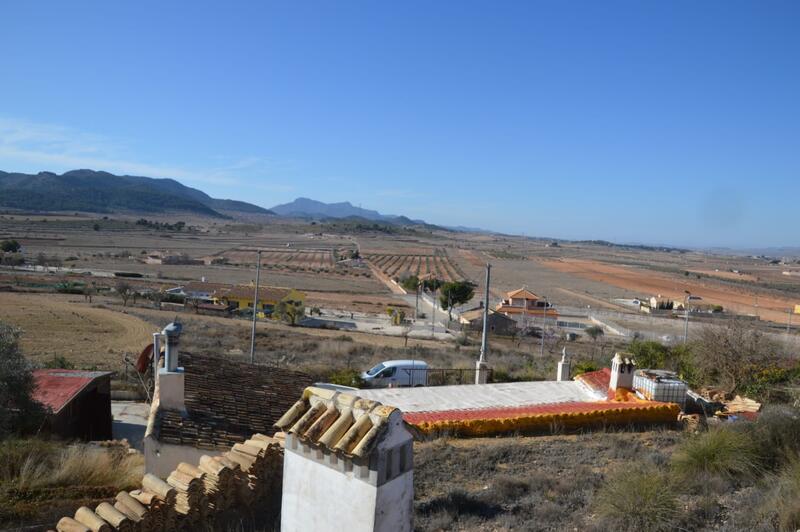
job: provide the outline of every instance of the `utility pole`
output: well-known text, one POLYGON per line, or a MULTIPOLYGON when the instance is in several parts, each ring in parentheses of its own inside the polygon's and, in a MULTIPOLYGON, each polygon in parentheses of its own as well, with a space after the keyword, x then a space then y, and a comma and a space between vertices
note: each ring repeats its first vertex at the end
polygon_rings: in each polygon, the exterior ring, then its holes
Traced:
POLYGON ((786 332, 787 338, 790 334, 790 333, 792 318, 793 309, 789 307, 788 314, 788 320, 786 332))
POLYGON ((541 343, 541 357, 543 360, 544 356, 545 334, 546 314, 548 303, 547 297, 545 297, 545 304, 542 317, 541 343))
POLYGON ((261 250, 257 250, 257 272, 254 293, 253 311, 252 320, 251 338, 250 355, 250 360, 251 364, 255 364, 254 355, 254 349, 256 329, 257 310, 258 300, 258 294, 260 279, 261 250))
POLYGON ((419 296, 420 291, 421 283, 418 278, 417 280, 415 294, 415 312, 414 317, 415 323, 418 319, 419 296))
POLYGON ((487 263, 486 267, 485 292, 483 315, 483 321, 481 345, 479 359, 476 364, 475 384, 486 384, 488 375, 488 364, 487 360, 488 354, 488 315, 490 284, 490 276, 491 264, 487 263))

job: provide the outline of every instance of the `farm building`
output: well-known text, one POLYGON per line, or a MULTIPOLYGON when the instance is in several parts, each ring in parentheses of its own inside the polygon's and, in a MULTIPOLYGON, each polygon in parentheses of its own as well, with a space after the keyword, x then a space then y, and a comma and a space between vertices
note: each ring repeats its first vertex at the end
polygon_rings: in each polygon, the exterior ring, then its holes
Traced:
POLYGON ((445 433, 457 436, 487 436, 508 433, 546 431, 551 430, 554 424, 571 430, 600 425, 625 425, 633 423, 675 423, 684 400, 677 393, 666 402, 650 400, 639 396, 634 379, 635 364, 628 358, 617 352, 610 367, 576 376, 574 380, 565 380, 407 388, 394 388, 359 390, 359 396, 399 408, 403 413, 404 420, 422 433, 429 434, 445 433))
MULTIPOLYGON (((517 327, 517 321, 502 314, 489 309, 488 322, 488 329, 490 333, 504 335, 512 335, 516 333, 517 327)), ((464 329, 472 331, 481 331, 483 326, 483 308, 478 308, 461 313, 459 320, 464 329)))
MULTIPOLYGON (((294 289, 269 287, 260 287, 258 290, 258 308, 266 314, 271 314, 275 306, 281 301, 299 304, 303 304, 305 299, 305 294, 294 289)), ((252 308, 254 303, 254 286, 244 286, 240 285, 217 291, 213 296, 215 302, 224 304, 235 309, 243 309, 252 308)))
POLYGON ((35 390, 32 397, 50 410, 47 420, 47 428, 51 433, 68 439, 97 440, 112 439, 112 419, 110 393, 110 372, 57 369, 40 369, 34 371, 35 390))
POLYGON ((234 361, 213 356, 184 353, 178 354, 177 348, 168 341, 165 365, 159 372, 144 442, 146 472, 166 477, 181 461, 196 463, 202 455, 227 450, 235 443, 241 443, 255 433, 274 434, 273 423, 293 404, 304 388, 312 384, 313 379, 304 373, 234 361))
POLYGON ((557 320, 559 315, 557 311, 543 299, 523 287, 522 289, 507 292, 505 298, 494 308, 497 312, 514 319, 519 320, 525 317, 535 318, 544 316, 548 319, 557 320))

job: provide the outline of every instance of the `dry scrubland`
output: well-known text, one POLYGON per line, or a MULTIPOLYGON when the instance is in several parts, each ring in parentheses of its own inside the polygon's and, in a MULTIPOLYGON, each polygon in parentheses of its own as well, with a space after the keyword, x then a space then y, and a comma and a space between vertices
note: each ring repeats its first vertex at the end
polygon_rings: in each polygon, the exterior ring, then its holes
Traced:
POLYGON ((156 286, 204 278, 215 282, 248 283, 254 279, 254 249, 263 249, 264 283, 344 296, 391 296, 387 287, 366 268, 338 264, 335 259, 357 250, 383 275, 390 277, 411 273, 432 272, 444 278, 467 278, 477 283, 480 294, 486 261, 494 264, 493 293, 497 298, 505 291, 525 285, 562 307, 617 308, 614 298, 649 296, 658 293, 681 296, 687 289, 709 301, 738 312, 758 314, 777 323, 786 323, 786 309, 800 301, 800 276, 781 275, 783 271, 799 272, 800 264, 775 265, 761 259, 710 254, 618 247, 586 243, 562 243, 557 247, 546 247, 547 241, 520 237, 421 230, 387 232, 362 230, 348 233, 348 226, 276 221, 263 224, 249 224, 215 220, 169 217, 169 223, 183 218, 191 228, 177 231, 135 225, 136 217, 116 216, 108 220, 90 216, 1 215, 0 238, 16 238, 23 244, 26 256, 31 260, 40 253, 60 258, 67 267, 143 273, 156 286), (141 264, 142 256, 157 250, 198 259, 226 258, 230 265, 177 265, 141 264))
POLYGON ((800 418, 797 410, 772 407, 756 421, 719 426, 696 434, 678 430, 661 429, 649 431, 598 431, 575 435, 461 440, 440 439, 415 446, 415 495, 416 525, 419 530, 521 530, 656 531, 679 530, 718 531, 793 531, 800 527, 800 464, 796 455, 800 447, 800 418))

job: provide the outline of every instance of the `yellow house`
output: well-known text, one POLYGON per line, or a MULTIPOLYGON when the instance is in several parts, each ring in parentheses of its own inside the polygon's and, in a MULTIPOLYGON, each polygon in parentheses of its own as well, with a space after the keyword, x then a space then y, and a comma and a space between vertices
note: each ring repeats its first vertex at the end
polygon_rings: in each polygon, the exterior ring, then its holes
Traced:
MULTIPOLYGON (((278 302, 284 301, 304 304, 305 294, 297 290, 288 288, 266 287, 259 287, 258 294, 258 310, 269 316, 278 302)), ((214 298, 215 302, 221 303, 231 307, 241 309, 252 308, 254 300, 255 290, 253 286, 239 285, 227 289, 216 292, 214 298)))

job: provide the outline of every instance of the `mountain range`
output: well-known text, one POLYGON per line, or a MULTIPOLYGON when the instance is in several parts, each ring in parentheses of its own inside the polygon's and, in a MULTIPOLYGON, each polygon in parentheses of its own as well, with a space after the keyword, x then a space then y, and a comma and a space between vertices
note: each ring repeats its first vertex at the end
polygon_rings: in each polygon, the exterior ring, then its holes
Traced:
POLYGON ((76 211, 102 213, 128 211, 145 213, 186 212, 214 217, 235 217, 242 214, 273 214, 268 210, 246 202, 224 199, 216 199, 199 190, 184 185, 172 179, 162 179, 134 176, 119 176, 107 172, 88 170, 73 170, 60 175, 50 172, 41 172, 37 174, 9 173, 0 171, 0 207, 26 210, 49 211, 76 211))
POLYGON ((311 220, 346 219, 356 222, 380 222, 395 225, 427 225, 421 220, 413 220, 403 216, 382 214, 377 211, 354 206, 350 202, 326 203, 303 197, 269 210, 247 202, 225 199, 216 199, 197 189, 186 186, 175 180, 169 179, 112 174, 108 172, 83 169, 58 174, 51 172, 40 172, 36 174, 12 173, 0 171, 0 208, 34 211, 58 211, 103 213, 126 212, 146 214, 184 212, 212 217, 250 219, 255 215, 276 215, 311 220))
POLYGON ((354 206, 349 202, 325 203, 304 197, 300 197, 289 203, 278 205, 269 209, 276 214, 283 216, 315 220, 331 218, 335 219, 354 218, 404 225, 411 225, 426 224, 421 220, 413 220, 404 216, 383 214, 376 211, 354 206))

